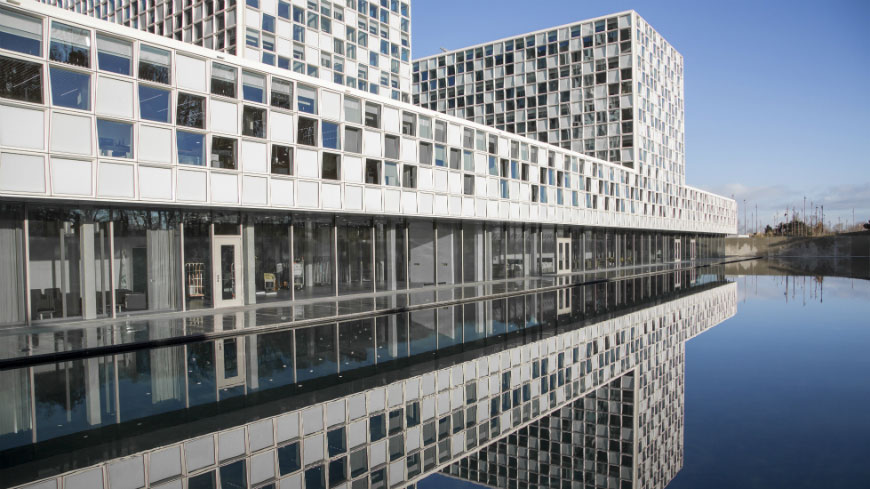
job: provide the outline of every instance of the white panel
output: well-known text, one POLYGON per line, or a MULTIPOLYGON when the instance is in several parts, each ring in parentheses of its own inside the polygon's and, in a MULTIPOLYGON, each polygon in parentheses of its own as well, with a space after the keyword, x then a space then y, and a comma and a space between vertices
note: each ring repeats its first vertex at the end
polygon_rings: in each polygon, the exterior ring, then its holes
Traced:
MULTIPOLYGON (((358 186, 346 185, 344 198, 345 206, 344 208, 348 210, 362 210, 363 188, 358 186)), ((324 197, 326 197, 326 193, 324 193, 324 197)))
POLYGON ((276 0, 260 0, 260 6, 263 12, 272 16, 276 16, 276 0))
POLYGON ((53 194, 84 195, 88 196, 92 194, 92 163, 89 161, 73 160, 58 158, 51 158, 51 177, 53 194))
POLYGON ((176 194, 179 201, 193 201, 202 202, 206 201, 207 193, 207 188, 206 179, 207 173, 203 171, 191 171, 178 169, 177 174, 177 190, 176 194))
POLYGON ((98 196, 115 197, 122 197, 131 199, 135 198, 134 170, 134 166, 130 164, 101 163, 98 168, 98 177, 97 190, 98 196))
POLYGON ((401 206, 402 192, 398 190, 386 189, 384 192, 384 207, 385 211, 395 213, 401 212, 401 206))
POLYGON ((448 172, 445 170, 437 170, 437 168, 434 172, 434 187, 436 191, 443 192, 447 192, 447 176, 448 172))
POLYGON ((475 196, 480 197, 485 197, 487 189, 486 184, 486 178, 475 176, 475 196))
POLYGON ((141 125, 139 131, 139 159, 143 161, 148 161, 164 163, 171 163, 172 143, 172 132, 168 129, 149 126, 141 125))
POLYGON ((432 214, 433 210, 433 195, 426 193, 418 193, 418 213, 423 214, 432 214))
POLYGON ((237 175, 231 174, 215 173, 211 173, 211 201, 221 203, 239 203, 238 188, 238 180, 237 175))
MULTIPOLYGON (((242 168, 244 172, 267 173, 269 169, 266 144, 252 141, 242 140, 241 145, 242 168)), ((265 194, 262 201, 265 205, 265 194)), ((265 191, 265 182, 263 185, 265 191)))
POLYGON ((401 158, 403 162, 408 162, 412 163, 417 162, 417 144, 416 140, 403 137, 401 141, 401 158))
POLYGON ((64 152, 86 155, 91 155, 91 133, 92 121, 91 117, 68 115, 70 114, 53 113, 51 125, 51 151, 64 152))
POLYGON ((380 158, 382 154, 382 140, 381 133, 379 132, 364 130, 364 154, 368 156, 376 157, 380 158))
POLYGON ((20 192, 30 192, 45 193, 45 170, 44 157, 40 155, 24 155, 4 153, 0 155, 0 190, 20 192))
POLYGON ((462 129, 460 126, 453 124, 448 124, 448 138, 447 143, 453 146, 461 146, 461 139, 462 129))
POLYGON ((95 93, 96 97, 96 102, 95 109, 97 114, 129 118, 133 118, 134 99, 133 95, 134 85, 132 82, 125 81, 99 76, 97 89, 95 93))
MULTIPOLYGON (((382 211, 382 193, 381 189, 375 188, 365 188, 365 210, 369 212, 378 212, 382 211)), ((395 196, 396 204, 398 204, 398 196, 395 196)))
POLYGON ((432 170, 433 169, 421 166, 418 169, 418 177, 417 188, 420 190, 432 190, 432 170))
POLYGON ((259 12, 250 8, 246 8, 244 14, 245 12, 245 25, 257 29, 261 29, 261 20, 259 12))
POLYGON ((322 207, 324 208, 337 209, 342 207, 341 188, 341 184, 328 184, 324 183, 322 186, 322 207))
POLYGON ((270 133, 271 139, 277 142, 292 143, 294 135, 293 128, 293 116, 288 114, 272 111, 271 116, 270 133))
POLYGON ((320 90, 321 106, 321 114, 324 118, 336 120, 336 121, 341 120, 341 96, 337 93, 325 90, 320 90))
POLYGON ((143 166, 139 166, 138 170, 139 174, 139 198, 145 200, 172 200, 172 170, 168 168, 162 168, 143 166))
POLYGON ((191 89, 202 92, 206 92, 206 64, 205 60, 193 58, 177 54, 176 57, 176 78, 179 88, 191 89))
POLYGON ((478 217, 486 217, 487 201, 480 199, 475 199, 475 215, 478 217))
POLYGON ((390 132, 396 133, 400 133, 399 112, 397 109, 392 108, 384 106, 382 114, 383 114, 383 127, 385 131, 390 132))
POLYGON ((497 179, 491 178, 487 180, 487 195, 491 198, 500 198, 499 191, 499 183, 497 179))
POLYGON ((475 202, 473 198, 467 197, 463 198, 462 205, 462 215, 465 217, 474 217, 474 208, 475 202))
POLYGON ((503 202, 505 201, 499 203, 499 217, 503 219, 508 219, 509 217, 509 213, 510 203, 508 202, 503 202))
POLYGON ((499 156, 503 158, 510 158, 509 145, 509 141, 502 137, 498 137, 498 146, 499 156))
POLYGON ((210 107, 210 118, 211 124, 210 126, 213 131, 234 134, 238 134, 238 127, 237 108, 236 104, 215 100, 211 100, 210 107))
POLYGON ((328 34, 321 32, 319 35, 319 45, 320 49, 326 51, 331 52, 334 48, 332 36, 328 34))
POLYGON ((344 181, 351 182, 362 183, 363 181, 362 159, 357 157, 346 156, 342 162, 343 178, 344 181))
POLYGON ((401 211, 405 214, 417 214, 417 196, 416 192, 410 191, 402 191, 402 209, 401 211))
POLYGON ((449 196, 448 211, 450 215, 455 216, 460 216, 462 212, 462 198, 458 196, 449 196))
POLYGON ((301 181, 297 181, 298 206, 303 207, 319 207, 319 185, 317 182, 301 181))
POLYGON ((449 175, 449 185, 448 183, 449 192, 458 195, 462 194, 462 181, 463 175, 459 173, 454 172, 450 172, 449 175))
POLYGON ((499 201, 488 201, 486 207, 486 213, 487 217, 494 218, 498 217, 499 201))
POLYGON ((0 105, 0 145, 6 146, 40 150, 44 149, 44 111, 4 105, 0 105))
POLYGON ((268 201, 268 179, 264 177, 243 176, 242 183, 242 187, 243 203, 247 204, 262 205, 266 205, 268 201))
POLYGON ((443 215, 448 213, 448 201, 446 195, 438 195, 436 194, 434 198, 434 210, 433 208, 435 214, 443 215))
POLYGON ((294 201, 294 185, 292 180, 277 179, 273 179, 270 181, 271 193, 271 201, 273 206, 277 206, 288 207, 293 205, 294 201))
POLYGON ((319 178, 318 156, 316 151, 297 149, 296 154, 296 165, 297 175, 301 177, 314 178, 319 178))
POLYGON ((479 175, 485 175, 487 172, 487 159, 485 155, 481 153, 474 153, 474 165, 475 173, 479 175))

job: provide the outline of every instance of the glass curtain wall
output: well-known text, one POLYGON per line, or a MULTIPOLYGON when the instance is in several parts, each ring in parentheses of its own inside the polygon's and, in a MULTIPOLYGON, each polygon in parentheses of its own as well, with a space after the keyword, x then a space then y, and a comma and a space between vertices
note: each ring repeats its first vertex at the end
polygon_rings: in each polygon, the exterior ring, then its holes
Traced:
POLYGON ((433 285, 435 280, 435 274, 434 247, 435 235, 433 222, 429 221, 411 221, 408 226, 409 256, 409 283, 411 288, 423 287, 433 285))
POLYGON ((521 225, 508 225, 506 229, 506 264, 507 278, 520 278, 524 276, 527 265, 524 253, 524 227, 521 225))
POLYGON ((386 291, 401 290, 407 288, 407 262, 405 240, 405 222, 398 220, 376 220, 374 224, 375 244, 375 278, 377 291, 386 291))
POLYGON ((370 293, 374 291, 372 253, 372 228, 370 219, 339 219, 337 224, 338 240, 338 291, 339 295, 359 293, 370 293))
POLYGON ((177 213, 170 211, 154 211, 125 209, 113 211, 114 241, 113 263, 116 305, 119 313, 142 311, 167 311, 179 309, 179 254, 180 244, 177 213))
POLYGON ((437 283, 440 285, 461 283, 462 279, 462 253, 461 224, 452 222, 439 222, 437 225, 437 265, 436 269, 437 277, 437 283))
POLYGON ((31 317, 36 320, 75 317, 82 315, 81 274, 81 224, 83 220, 80 212, 58 209, 37 208, 29 210, 29 252, 31 308, 31 317))
POLYGON ((19 206, 0 205, 0 277, 4 277, 0 282, 0 326, 19 324, 25 321, 24 256, 23 208, 19 206))
POLYGON ((501 280, 506 278, 506 234, 503 224, 488 224, 486 226, 489 242, 490 272, 487 278, 491 280, 501 280))
POLYGON ((540 273, 545 274, 551 274, 556 272, 556 232, 553 226, 543 226, 541 233, 541 269, 540 273))
POLYGON ((300 269, 301 273, 298 278, 294 275, 294 285, 296 289, 296 299, 316 298, 334 296, 336 292, 335 287, 334 227, 332 218, 314 217, 307 217, 302 219, 298 219, 293 223, 294 243, 294 269, 300 269))
POLYGON ((211 221, 210 214, 206 212, 200 213, 185 213, 184 220, 184 253, 183 276, 184 297, 188 310, 212 307, 211 248, 211 221))
POLYGON ((292 289, 294 282, 293 270, 290 263, 291 229, 291 220, 289 216, 274 216, 263 215, 254 217, 254 279, 256 303, 291 300, 292 296, 292 289))
POLYGON ((476 222, 464 222, 463 225, 463 279, 464 283, 480 282, 485 280, 484 275, 485 260, 484 245, 483 224, 476 222))

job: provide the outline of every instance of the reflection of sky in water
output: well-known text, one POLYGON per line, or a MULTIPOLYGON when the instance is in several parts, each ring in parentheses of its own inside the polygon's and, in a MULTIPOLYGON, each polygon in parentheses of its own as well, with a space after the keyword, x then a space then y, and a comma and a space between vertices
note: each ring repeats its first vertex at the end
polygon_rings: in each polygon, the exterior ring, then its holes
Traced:
POLYGON ((686 344, 686 400, 684 467, 668 488, 827 487, 866 487, 870 471, 866 458, 870 452, 870 326, 870 281, 826 276, 821 285, 811 277, 789 278, 787 303, 785 277, 777 276, 737 278, 741 301, 736 316, 686 344), (824 288, 824 302, 820 302, 822 284, 824 288))

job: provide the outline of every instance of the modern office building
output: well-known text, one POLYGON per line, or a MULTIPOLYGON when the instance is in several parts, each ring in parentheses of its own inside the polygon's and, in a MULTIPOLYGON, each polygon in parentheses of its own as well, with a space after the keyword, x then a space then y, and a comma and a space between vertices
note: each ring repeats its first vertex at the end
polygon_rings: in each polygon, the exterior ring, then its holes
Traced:
POLYGON ((682 56, 634 11, 627 11, 438 54, 413 61, 413 102, 421 106, 616 163, 633 170, 631 177, 651 182, 667 197, 674 196, 685 182, 684 67, 682 56))
POLYGON ((626 167, 567 149, 324 80, 26 0, 0 4, 0 256, 0 270, 6 278, 0 288, 0 325, 64 321, 377 294, 492 281, 508 281, 714 257, 723 254, 723 236, 736 230, 735 202, 679 183, 662 184, 626 167))
POLYGON ((411 88, 410 57, 411 42, 410 1, 386 0, 249 0, 238 4, 235 0, 40 0, 45 3, 177 40, 249 59, 335 83, 407 102, 411 88))

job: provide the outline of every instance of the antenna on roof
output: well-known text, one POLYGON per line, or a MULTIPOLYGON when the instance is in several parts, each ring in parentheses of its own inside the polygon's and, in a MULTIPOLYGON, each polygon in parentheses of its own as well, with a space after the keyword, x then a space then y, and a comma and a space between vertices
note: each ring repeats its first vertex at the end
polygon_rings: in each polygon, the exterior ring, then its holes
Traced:
POLYGON ((438 48, 442 51, 440 52, 448 52, 448 50, 442 47, 438 48))

